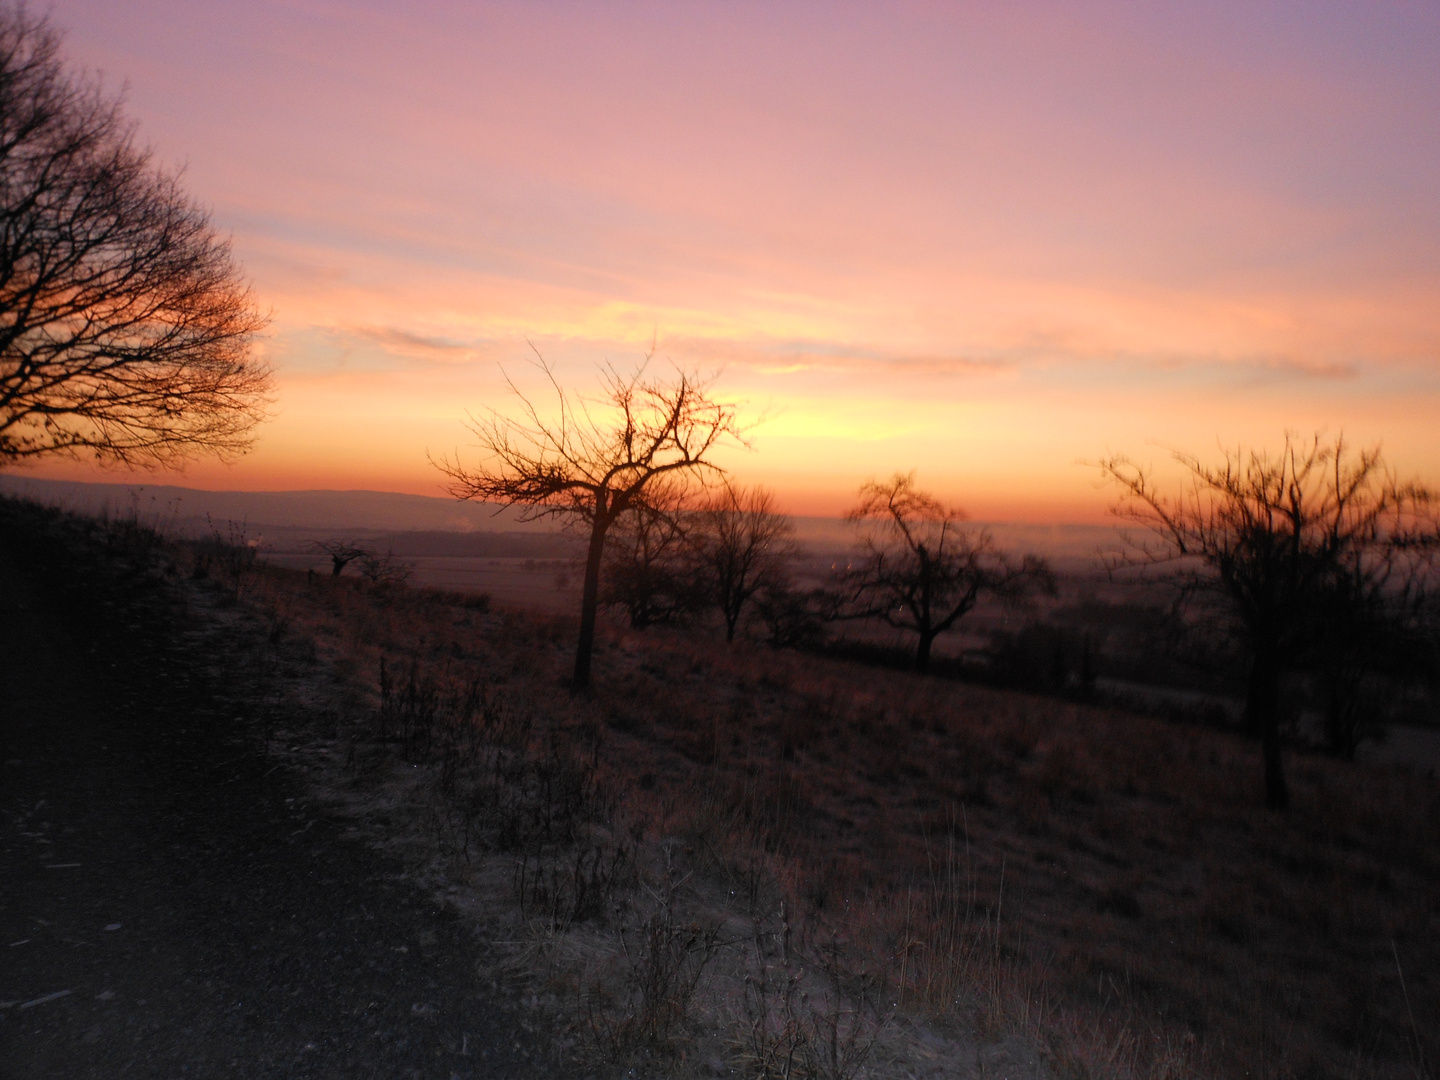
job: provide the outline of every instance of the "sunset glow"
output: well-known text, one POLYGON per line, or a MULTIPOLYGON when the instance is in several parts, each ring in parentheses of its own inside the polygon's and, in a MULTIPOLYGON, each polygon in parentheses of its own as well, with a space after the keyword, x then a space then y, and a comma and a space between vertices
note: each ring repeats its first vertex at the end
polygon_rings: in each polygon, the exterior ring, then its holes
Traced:
MULTIPOLYGON (((253 453, 234 463, 198 462, 170 484, 239 489, 360 488, 439 494, 432 456, 466 450, 465 415, 510 405, 502 372, 534 391, 533 345, 571 386, 593 388, 598 362, 629 368, 655 343, 657 363, 718 374, 717 390, 764 421, 722 460, 742 479, 768 484, 793 513, 842 513, 865 478, 916 469, 922 485, 990 520, 1098 520, 1111 498, 1086 463, 1116 450, 1158 461, 1167 449, 1277 443, 1284 431, 1343 430, 1355 444, 1381 443, 1400 470, 1440 483, 1440 65, 1440 11, 1432 5, 1146 4, 907 5, 183 3, 56 0, 71 59, 123 86, 140 134, 226 229, 273 323, 263 348, 278 370, 276 403, 253 453)), ((50 460, 33 475, 114 481, 116 473, 50 460)))

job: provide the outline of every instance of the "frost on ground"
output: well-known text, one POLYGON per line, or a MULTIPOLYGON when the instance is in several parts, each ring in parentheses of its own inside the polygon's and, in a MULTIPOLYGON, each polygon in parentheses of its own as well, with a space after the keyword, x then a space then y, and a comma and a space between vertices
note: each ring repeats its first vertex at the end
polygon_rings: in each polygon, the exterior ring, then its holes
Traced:
MULTIPOLYGON (((710 776, 690 776, 688 790, 666 787, 640 763, 688 773, 683 760, 653 760, 654 748, 617 728, 604 695, 576 698, 560 685, 562 626, 512 612, 475 611, 457 597, 362 593, 325 581, 331 617, 300 607, 314 583, 275 575, 254 597, 293 633, 308 633, 321 663, 291 691, 308 700, 307 711, 338 718, 324 736, 276 730, 271 753, 305 776, 317 813, 343 816, 356 835, 405 861, 415 878, 507 953, 494 978, 522 987, 575 1062, 594 1070, 633 1069, 636 1075, 853 1078, 1047 1075, 1034 1035, 987 1003, 997 1018, 990 1031, 901 1008, 887 958, 854 946, 843 921, 795 914, 780 858, 735 820, 710 776), (415 649, 438 610, 464 640, 415 649), (377 609, 377 640, 366 641, 353 622, 354 609, 377 609), (676 803, 691 796, 704 802, 690 815, 676 803), (707 816, 716 827, 696 831, 707 816)), ((625 665, 645 662, 626 643, 614 642, 601 653, 625 665)), ((980 927, 996 954, 982 964, 1000 972, 999 934, 980 927)))

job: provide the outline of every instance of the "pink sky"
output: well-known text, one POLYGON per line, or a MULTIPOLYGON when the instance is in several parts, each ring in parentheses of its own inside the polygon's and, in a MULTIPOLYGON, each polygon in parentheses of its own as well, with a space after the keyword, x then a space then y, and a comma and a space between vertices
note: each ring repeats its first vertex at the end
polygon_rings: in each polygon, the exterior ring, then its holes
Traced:
MULTIPOLYGON (((464 413, 506 405, 499 365, 524 382, 528 338, 577 386, 592 385, 595 362, 634 363, 655 335, 662 358, 720 374, 719 391, 769 415, 748 450, 724 458, 742 480, 766 482, 794 512, 841 512, 865 478, 916 468, 921 484, 987 518, 1090 520, 1109 500, 1083 462, 1116 450, 1159 460, 1170 446, 1204 452, 1218 444, 1276 444, 1285 429, 1344 431, 1356 443, 1381 441, 1399 468, 1440 483, 1440 45, 1440 10, 1432 4, 497 4, 179 3, 58 0, 53 9, 74 60, 128 85, 129 111, 162 160, 187 165, 186 183, 227 231, 274 322, 264 347, 280 372, 275 410, 252 454, 231 466, 200 462, 169 482, 228 488, 362 487, 436 494, 439 478, 425 456, 465 446, 464 413)), ((115 480, 88 468, 53 461, 36 474, 115 480)))

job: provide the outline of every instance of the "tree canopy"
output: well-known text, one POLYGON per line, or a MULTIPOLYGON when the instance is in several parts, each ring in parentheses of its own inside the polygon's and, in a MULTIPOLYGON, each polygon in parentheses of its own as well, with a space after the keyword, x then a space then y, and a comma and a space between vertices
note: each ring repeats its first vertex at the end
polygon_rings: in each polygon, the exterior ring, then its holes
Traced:
POLYGON ((52 454, 92 454, 101 461, 164 465, 199 452, 230 454, 248 449, 270 385, 270 371, 251 356, 252 341, 264 322, 222 236, 181 187, 178 175, 156 166, 149 150, 139 145, 118 99, 107 95, 96 80, 68 72, 60 56, 60 35, 44 17, 32 16, 22 5, 0 5, 0 464, 52 454))

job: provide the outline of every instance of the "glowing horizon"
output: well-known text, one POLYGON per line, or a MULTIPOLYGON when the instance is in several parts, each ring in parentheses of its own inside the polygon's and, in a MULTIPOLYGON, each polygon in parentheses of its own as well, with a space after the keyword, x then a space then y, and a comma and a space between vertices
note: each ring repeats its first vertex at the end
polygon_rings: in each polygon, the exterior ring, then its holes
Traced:
MULTIPOLYGON (((740 480, 767 483, 791 513, 842 513, 864 479, 915 469, 922 486, 988 520, 1099 520, 1111 498, 1082 463, 1116 450, 1160 462, 1166 450, 1276 444, 1285 430, 1343 432, 1357 446, 1382 442, 1397 469, 1440 483, 1440 258, 1439 12, 1422 8, 1053 4, 1020 7, 629 5, 204 5, 60 0, 53 9, 73 61, 129 83, 128 110, 164 162, 188 162, 185 184, 227 230, 274 322, 263 347, 280 371, 276 407, 253 453, 230 467, 207 461, 152 481, 243 490, 362 488, 436 494, 441 480, 424 455, 465 449, 465 412, 507 406, 499 364, 524 383, 530 342, 580 391, 590 390, 598 361, 629 367, 656 341, 659 361, 721 374, 718 391, 772 417, 755 431, 755 451, 724 455, 740 480)), ((36 476, 121 480, 87 465, 54 460, 27 471, 36 476)))

